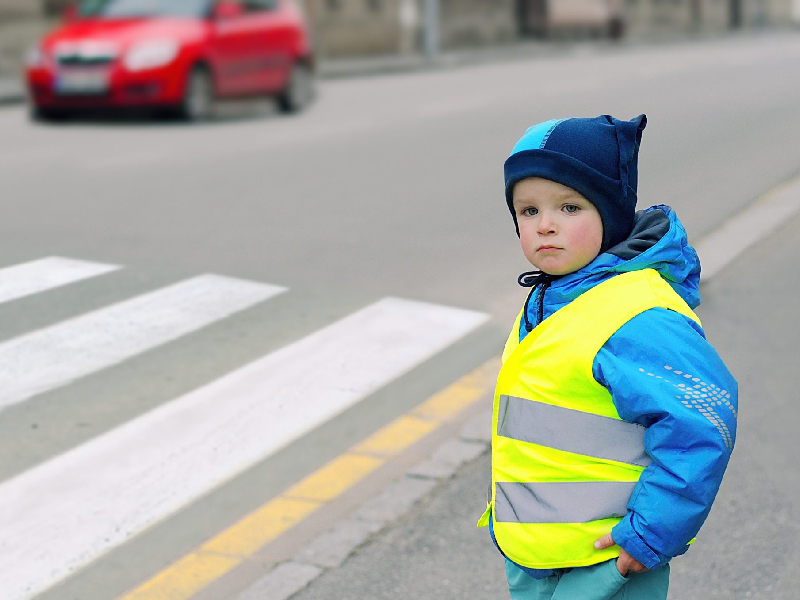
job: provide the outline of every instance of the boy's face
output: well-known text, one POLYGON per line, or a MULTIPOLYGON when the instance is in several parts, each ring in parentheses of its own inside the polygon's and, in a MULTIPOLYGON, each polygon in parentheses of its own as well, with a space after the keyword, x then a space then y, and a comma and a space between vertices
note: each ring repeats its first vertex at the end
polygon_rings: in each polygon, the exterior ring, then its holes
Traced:
POLYGON ((515 186, 513 192, 513 205, 518 224, 522 249, 529 262, 539 270, 552 275, 562 275, 576 271, 590 263, 600 252, 603 230, 601 218, 594 205, 572 188, 543 178, 534 177, 521 180, 515 186))

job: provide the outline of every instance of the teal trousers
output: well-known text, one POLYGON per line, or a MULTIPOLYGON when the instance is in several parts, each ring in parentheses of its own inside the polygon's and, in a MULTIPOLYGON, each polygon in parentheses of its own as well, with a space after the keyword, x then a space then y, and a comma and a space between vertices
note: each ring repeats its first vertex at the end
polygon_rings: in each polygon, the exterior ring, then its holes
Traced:
POLYGON ((567 569, 558 569, 554 575, 538 580, 527 574, 510 561, 506 560, 506 571, 509 588, 512 600, 666 600, 669 581, 669 564, 657 570, 635 573, 631 572, 624 578, 616 568, 616 558, 612 560, 587 567, 567 569))

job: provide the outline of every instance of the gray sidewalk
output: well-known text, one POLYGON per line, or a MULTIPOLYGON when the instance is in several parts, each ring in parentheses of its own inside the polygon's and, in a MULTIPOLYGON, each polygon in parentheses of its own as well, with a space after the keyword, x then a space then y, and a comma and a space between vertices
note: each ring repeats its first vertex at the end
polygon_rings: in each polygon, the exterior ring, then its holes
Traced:
POLYGON ((613 48, 621 46, 626 42, 599 41, 589 42, 551 42, 525 40, 504 45, 445 51, 432 60, 420 53, 344 58, 321 60, 319 64, 319 75, 323 78, 337 78, 374 75, 411 71, 445 69, 469 65, 519 59, 541 58, 561 54, 567 54, 579 48, 613 48))

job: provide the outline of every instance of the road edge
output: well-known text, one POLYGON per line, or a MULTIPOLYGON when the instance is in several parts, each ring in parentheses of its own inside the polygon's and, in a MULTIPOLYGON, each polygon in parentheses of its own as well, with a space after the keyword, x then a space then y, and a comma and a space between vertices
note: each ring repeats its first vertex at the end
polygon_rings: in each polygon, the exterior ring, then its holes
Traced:
POLYGON ((375 496, 367 500, 352 514, 315 539, 291 559, 281 563, 242 592, 235 600, 288 600, 327 572, 340 566, 372 538, 389 527, 412 509, 441 483, 453 477, 460 468, 488 452, 491 440, 491 410, 483 410, 467 422, 456 437, 452 437, 441 443, 431 455, 421 461, 375 496))
MULTIPOLYGON (((453 474, 464 462, 480 455, 488 449, 490 416, 483 414, 465 428, 463 422, 486 405, 499 367, 499 357, 493 357, 369 436, 188 553, 122 595, 120 600, 144 600, 155 597, 168 597, 172 600, 212 597, 215 588, 236 577, 236 572, 261 563, 256 583, 254 573, 243 574, 250 587, 269 577, 269 595, 259 589, 258 599, 273 598, 273 589, 292 594, 328 569, 338 566, 373 534, 388 526, 442 480, 453 474), (293 549, 290 560, 264 561, 263 552, 293 534, 295 528, 307 522, 373 475, 381 472, 406 455, 425 457, 419 463, 387 478, 388 483, 360 497, 344 517, 331 523, 298 551, 293 549), (454 441, 453 430, 462 430, 454 441), (431 452, 432 442, 441 444, 431 452), (480 433, 480 420, 487 431, 480 433)), ((229 590, 224 597, 232 597, 229 590)))
POLYGON ((800 211, 800 174, 795 174, 769 190, 732 217, 724 221, 693 245, 700 259, 702 268, 700 279, 701 283, 706 283, 722 271, 746 250, 756 244, 796 216, 800 211))

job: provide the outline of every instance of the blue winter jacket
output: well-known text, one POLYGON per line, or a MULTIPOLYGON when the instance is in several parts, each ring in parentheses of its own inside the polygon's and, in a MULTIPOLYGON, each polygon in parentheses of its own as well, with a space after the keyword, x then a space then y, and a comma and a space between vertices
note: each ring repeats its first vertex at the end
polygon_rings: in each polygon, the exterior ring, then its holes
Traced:
MULTIPOLYGON (((657 568, 686 551, 708 515, 730 457, 735 438, 737 418, 737 383, 713 348, 706 340, 702 328, 689 318, 661 307, 645 311, 621 327, 598 352, 593 363, 594 378, 609 390, 620 418, 646 426, 645 447, 652 461, 642 474, 628 503, 628 514, 611 531, 614 541, 647 568, 657 568)), ((535 290, 527 309, 528 319, 534 326, 591 288, 619 273, 654 268, 693 309, 700 304, 699 285, 700 264, 696 252, 688 243, 685 230, 671 208, 661 204, 637 213, 635 226, 627 240, 603 253, 587 266, 553 281, 540 298, 539 290, 535 290)), ((553 572, 521 568, 539 579, 553 572)), ((527 333, 523 318, 519 333, 521 341, 527 333)))

